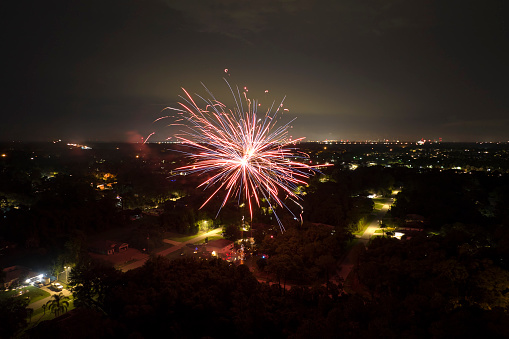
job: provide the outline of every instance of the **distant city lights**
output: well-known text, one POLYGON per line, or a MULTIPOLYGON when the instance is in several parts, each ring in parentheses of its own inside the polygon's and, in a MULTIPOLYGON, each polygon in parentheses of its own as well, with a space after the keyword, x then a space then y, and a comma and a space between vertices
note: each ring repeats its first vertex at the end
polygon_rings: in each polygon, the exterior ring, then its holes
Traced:
POLYGON ((93 149, 91 147, 84 145, 77 144, 71 143, 67 143, 68 146, 75 147, 87 150, 93 149))

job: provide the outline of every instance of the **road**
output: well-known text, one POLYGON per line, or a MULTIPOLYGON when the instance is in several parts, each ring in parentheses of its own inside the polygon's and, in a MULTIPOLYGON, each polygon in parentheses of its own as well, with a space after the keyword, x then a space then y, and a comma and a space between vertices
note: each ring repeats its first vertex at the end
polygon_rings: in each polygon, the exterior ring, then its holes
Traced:
POLYGON ((372 221, 368 226, 362 235, 358 238, 359 240, 356 245, 353 246, 343 260, 340 265, 340 269, 337 275, 345 281, 355 265, 357 264, 359 256, 365 249, 371 237, 372 237, 376 230, 380 228, 380 222, 383 218, 392 204, 397 191, 394 191, 390 198, 386 198, 385 202, 381 210, 377 211, 375 217, 372 221))
MULTIPOLYGON (((397 192, 393 192, 391 198, 387 198, 381 210, 377 211, 374 219, 368 226, 364 232, 359 238, 359 242, 352 248, 340 264, 340 269, 337 275, 345 281, 348 276, 357 262, 359 256, 367 245, 370 239, 377 229, 379 229, 379 222, 384 217, 393 201, 394 197, 397 192)), ((180 242, 168 239, 164 239, 164 242, 174 245, 155 254, 165 256, 181 249, 188 244, 192 243, 196 243, 203 240, 207 237, 214 236, 222 232, 222 229, 216 229, 198 236, 184 242, 180 242)), ((123 272, 140 267, 148 260, 149 256, 145 257, 121 268, 123 272)), ((28 308, 37 309, 50 300, 51 296, 28 305, 28 308)), ((53 291, 46 287, 41 288, 52 295, 58 293, 53 291)), ((65 289, 61 292, 66 296, 71 296, 71 293, 65 289)))
MULTIPOLYGON (((167 248, 155 254, 161 256, 166 256, 171 253, 176 251, 191 243, 195 243, 203 240, 207 237, 214 236, 221 233, 223 229, 219 228, 208 232, 193 238, 184 242, 180 242, 167 239, 162 240, 174 246, 167 248)), ((140 267, 148 260, 149 256, 124 266, 120 269, 124 272, 140 267)))
POLYGON ((56 292, 50 289, 46 286, 42 286, 41 289, 51 294, 51 296, 48 297, 29 304, 28 307, 35 310, 42 307, 42 305, 47 303, 50 299, 52 295, 56 294, 61 293, 65 296, 71 296, 71 292, 66 289, 64 289, 60 292, 56 292))
MULTIPOLYGON (((173 245, 172 247, 168 248, 157 253, 156 254, 161 256, 165 256, 182 248, 190 243, 195 243, 203 240, 207 237, 214 236, 221 233, 223 229, 219 228, 203 234, 193 238, 184 242, 179 242, 167 239, 164 240, 165 242, 173 245)), ((60 293, 61 292, 56 292, 50 289, 46 286, 43 286, 41 289, 51 294, 49 297, 45 298, 29 304, 28 307, 34 310, 34 311, 40 308, 50 300, 52 295, 60 293)), ((121 268, 123 272, 140 267, 148 260, 149 256, 148 255, 143 258, 127 265, 121 268)), ((71 292, 67 289, 63 289, 62 292, 64 296, 72 296, 71 292)), ((38 321, 34 317, 34 321, 38 321)), ((43 316, 41 315, 39 319, 43 316)))

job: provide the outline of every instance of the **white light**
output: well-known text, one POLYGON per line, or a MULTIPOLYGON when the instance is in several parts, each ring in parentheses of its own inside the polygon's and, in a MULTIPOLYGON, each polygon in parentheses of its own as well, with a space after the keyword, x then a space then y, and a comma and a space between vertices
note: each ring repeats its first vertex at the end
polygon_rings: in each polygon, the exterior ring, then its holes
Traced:
POLYGON ((395 233, 394 237, 398 239, 402 239, 400 238, 405 234, 400 232, 395 232, 395 233))

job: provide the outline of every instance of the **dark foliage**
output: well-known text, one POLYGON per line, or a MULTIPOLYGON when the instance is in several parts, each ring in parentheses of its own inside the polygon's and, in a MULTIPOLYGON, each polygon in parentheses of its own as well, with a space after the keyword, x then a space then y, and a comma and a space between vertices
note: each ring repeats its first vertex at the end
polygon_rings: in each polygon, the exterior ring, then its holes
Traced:
POLYGON ((28 313, 27 308, 28 301, 20 298, 5 298, 0 300, 0 338, 11 338, 22 329, 26 326, 28 313))

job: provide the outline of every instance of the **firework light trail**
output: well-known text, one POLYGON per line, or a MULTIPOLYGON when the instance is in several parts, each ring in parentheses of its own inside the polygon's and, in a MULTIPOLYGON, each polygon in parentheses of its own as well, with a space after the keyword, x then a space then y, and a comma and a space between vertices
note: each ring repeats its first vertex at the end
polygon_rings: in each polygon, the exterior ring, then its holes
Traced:
POLYGON ((283 101, 276 108, 274 103, 263 113, 258 112, 259 102, 247 97, 246 89, 241 93, 238 88, 233 89, 225 79, 235 102, 233 110, 217 100, 211 92, 204 86, 210 98, 199 97, 201 107, 184 88, 183 102, 179 102, 180 108, 166 108, 177 112, 173 125, 183 126, 182 132, 174 137, 191 147, 196 151, 186 153, 192 161, 189 165, 178 168, 180 172, 209 174, 208 178, 197 187, 210 188, 214 190, 200 208, 204 206, 213 198, 224 193, 218 213, 228 200, 235 198, 247 205, 252 220, 254 205, 259 206, 262 199, 268 203, 281 229, 285 230, 281 221, 275 212, 276 205, 293 212, 285 204, 286 198, 296 202, 299 198, 295 192, 298 185, 305 184, 305 180, 315 171, 313 167, 294 160, 307 158, 306 154, 297 151, 289 146, 305 138, 291 140, 288 131, 291 121, 278 127, 278 119, 283 110, 283 101))

